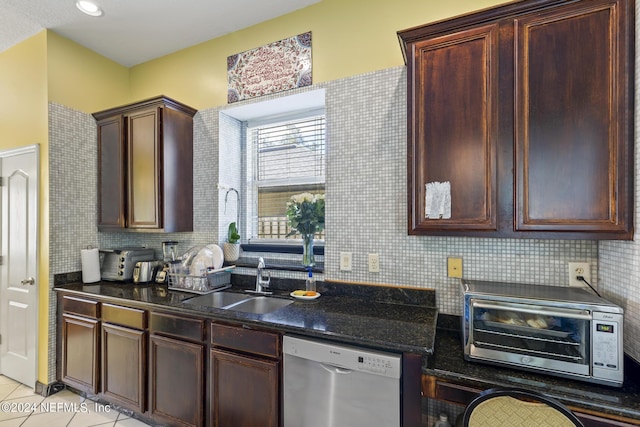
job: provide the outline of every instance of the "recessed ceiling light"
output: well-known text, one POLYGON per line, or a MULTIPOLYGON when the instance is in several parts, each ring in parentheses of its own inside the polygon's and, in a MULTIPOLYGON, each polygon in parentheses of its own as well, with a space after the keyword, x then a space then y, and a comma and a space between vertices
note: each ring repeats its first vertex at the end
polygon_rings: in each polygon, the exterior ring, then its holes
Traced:
POLYGON ((101 16, 103 12, 98 5, 90 1, 80 0, 76 2, 77 8, 84 13, 88 15, 96 17, 101 16))

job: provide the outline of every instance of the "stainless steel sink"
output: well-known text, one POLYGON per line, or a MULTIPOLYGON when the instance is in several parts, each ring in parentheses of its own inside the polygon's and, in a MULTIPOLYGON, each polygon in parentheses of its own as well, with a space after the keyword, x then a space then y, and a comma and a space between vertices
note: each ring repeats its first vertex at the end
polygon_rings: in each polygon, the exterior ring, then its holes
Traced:
POLYGON ((251 296, 239 293, 219 291, 183 300, 183 303, 198 305, 216 308, 224 308, 237 303, 251 298, 251 296))
POLYGON ((294 301, 287 299, 260 296, 258 297, 254 297, 228 307, 227 309, 236 311, 260 314, 266 314, 287 306, 294 301))
POLYGON ((220 291, 198 296, 183 300, 183 303, 210 307, 257 314, 267 314, 290 304, 294 301, 287 299, 262 296, 253 296, 237 293, 220 291))

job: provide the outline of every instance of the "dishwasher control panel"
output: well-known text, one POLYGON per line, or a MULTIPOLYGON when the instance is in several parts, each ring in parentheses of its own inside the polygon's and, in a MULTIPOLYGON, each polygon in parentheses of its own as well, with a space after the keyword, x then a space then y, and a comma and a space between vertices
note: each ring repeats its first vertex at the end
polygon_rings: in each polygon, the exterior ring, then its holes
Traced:
POLYGON ((364 356, 358 356, 357 360, 359 365, 358 369, 372 372, 377 373, 385 373, 387 369, 393 369, 393 364, 391 359, 385 357, 379 356, 366 355, 364 356))
POLYGON ((401 355, 393 353, 367 349, 354 346, 339 344, 328 341, 313 340, 305 338, 303 339, 289 336, 285 336, 283 340, 283 354, 310 360, 346 370, 365 372, 399 379, 401 375, 401 355))

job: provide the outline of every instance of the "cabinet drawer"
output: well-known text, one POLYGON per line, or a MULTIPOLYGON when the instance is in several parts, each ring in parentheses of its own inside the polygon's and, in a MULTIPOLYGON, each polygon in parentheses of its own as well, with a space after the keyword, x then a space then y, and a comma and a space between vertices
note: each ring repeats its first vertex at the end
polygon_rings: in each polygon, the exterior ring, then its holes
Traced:
POLYGON ((72 313, 95 319, 99 318, 99 311, 100 303, 96 301, 89 300, 68 296, 63 296, 62 303, 63 312, 72 313))
POLYGON ((223 347, 253 354, 276 358, 280 358, 281 338, 279 334, 270 332, 248 329, 244 327, 226 325, 211 323, 211 344, 218 347, 223 347))
POLYGON ((102 306, 102 321, 110 323, 125 326, 138 329, 145 329, 147 325, 146 322, 146 312, 143 310, 109 304, 103 303, 102 306))
POLYGON ((153 313, 152 311, 149 318, 149 330, 153 333, 168 335, 187 339, 200 342, 204 341, 204 320, 181 317, 169 314, 153 313))
POLYGON ((438 399, 454 403, 465 405, 469 404, 482 390, 445 382, 436 381, 436 395, 438 399))

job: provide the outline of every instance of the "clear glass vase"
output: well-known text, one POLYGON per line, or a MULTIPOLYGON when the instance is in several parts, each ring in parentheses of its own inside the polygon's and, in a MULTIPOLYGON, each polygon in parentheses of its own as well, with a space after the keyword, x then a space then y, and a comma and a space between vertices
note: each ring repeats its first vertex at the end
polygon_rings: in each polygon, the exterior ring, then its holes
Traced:
POLYGON ((302 234, 303 242, 303 255, 302 264, 306 267, 311 267, 315 266, 315 261, 313 251, 313 234, 302 234))

